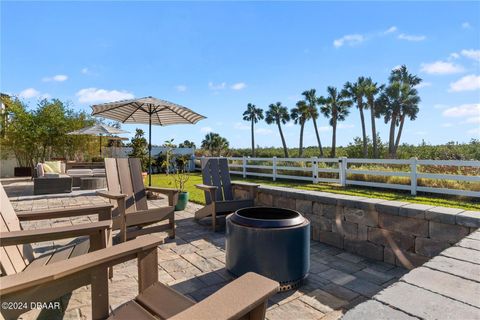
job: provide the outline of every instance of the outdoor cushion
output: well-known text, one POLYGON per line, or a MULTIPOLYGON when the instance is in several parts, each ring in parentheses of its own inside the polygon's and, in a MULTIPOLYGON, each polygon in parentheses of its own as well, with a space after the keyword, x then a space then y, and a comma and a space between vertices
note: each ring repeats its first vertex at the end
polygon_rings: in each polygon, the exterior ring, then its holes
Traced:
POLYGON ((66 173, 66 164, 63 162, 61 162, 61 172, 59 173, 64 174, 66 173))
POLYGON ((106 173, 105 169, 93 169, 92 172, 93 172, 93 176, 100 176, 102 177, 106 175, 106 173))
POLYGON ((47 172, 61 173, 61 162, 59 161, 45 161, 45 163, 44 163, 46 167, 45 170, 47 172))
POLYGON ((45 173, 43 177, 46 178, 56 178, 60 177, 60 174, 58 173, 54 173, 48 172, 46 173, 45 173))
POLYGON ((93 176, 93 173, 91 169, 70 169, 66 171, 68 175, 74 177, 84 177, 93 176))

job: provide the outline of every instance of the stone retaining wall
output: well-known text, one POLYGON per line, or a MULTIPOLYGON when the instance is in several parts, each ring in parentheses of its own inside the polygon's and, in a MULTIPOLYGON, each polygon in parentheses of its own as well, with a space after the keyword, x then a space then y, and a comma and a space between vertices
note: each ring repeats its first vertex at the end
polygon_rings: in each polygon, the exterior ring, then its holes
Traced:
MULTIPOLYGON (((255 205, 264 206, 273 206, 294 209, 305 215, 311 222, 313 240, 320 241, 359 255, 412 269, 420 265, 480 227, 480 212, 402 202, 310 191, 277 187, 262 186, 258 188, 255 205)), ((237 198, 249 197, 245 189, 236 188, 235 193, 237 198)))

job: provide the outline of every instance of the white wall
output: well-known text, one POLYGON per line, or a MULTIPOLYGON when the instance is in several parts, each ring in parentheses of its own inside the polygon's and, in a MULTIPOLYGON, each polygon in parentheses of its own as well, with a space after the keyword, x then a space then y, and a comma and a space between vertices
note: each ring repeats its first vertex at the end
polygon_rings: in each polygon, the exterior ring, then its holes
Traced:
POLYGON ((2 150, 2 157, 0 160, 0 178, 7 178, 14 177, 14 167, 18 167, 18 163, 14 155, 12 154, 5 155, 2 150))

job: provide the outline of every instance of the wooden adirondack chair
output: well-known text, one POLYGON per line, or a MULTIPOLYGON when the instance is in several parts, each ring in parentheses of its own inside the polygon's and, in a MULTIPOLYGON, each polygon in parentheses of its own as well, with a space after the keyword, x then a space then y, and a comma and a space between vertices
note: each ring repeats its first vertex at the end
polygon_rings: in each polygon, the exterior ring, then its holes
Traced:
POLYGON ((195 219, 200 219, 208 216, 212 216, 212 225, 214 232, 216 228, 216 221, 217 215, 228 214, 242 208, 254 206, 254 199, 256 194, 257 184, 235 182, 231 182, 228 165, 228 160, 225 158, 203 158, 201 163, 203 183, 195 186, 205 192, 206 205, 195 213, 195 219), (245 193, 251 196, 246 199, 235 199, 232 187, 240 187, 248 190, 245 193))
POLYGON ((0 261, 1 281, 3 286, 3 276, 18 274, 26 270, 33 270, 45 265, 49 266, 57 262, 82 255, 88 252, 104 248, 111 243, 111 205, 65 209, 59 209, 43 211, 34 211, 16 215, 2 185, 0 183, 0 261), (39 220, 93 214, 99 214, 99 222, 62 227, 30 230, 23 230, 20 224, 20 220, 39 220), (30 243, 72 238, 87 235, 89 239, 58 248, 51 252, 35 257, 30 243))
POLYGON ((113 230, 120 229, 120 241, 123 242, 129 238, 134 238, 139 235, 155 232, 159 232, 168 230, 170 238, 175 238, 174 208, 178 198, 178 190, 168 188, 146 187, 145 188, 142 175, 140 159, 136 158, 105 158, 105 166, 108 191, 97 191, 98 195, 108 198, 114 206, 113 215, 113 230), (168 197, 168 206, 148 209, 146 191, 166 194, 168 197), (145 227, 168 219, 169 225, 161 225, 145 227))
MULTIPOLYGON (((256 320, 264 319, 268 298, 278 291, 279 283, 254 273, 248 273, 228 284, 207 298, 197 303, 158 281, 158 245, 163 243, 163 239, 148 235, 76 258, 57 263, 55 268, 43 267, 22 272, 11 276, 3 277, 0 289, 0 298, 3 303, 36 301, 41 298, 52 300, 81 286, 91 284, 92 294, 92 319, 111 319, 140 320, 144 319, 201 320, 247 319, 256 320), (133 300, 117 308, 109 316, 108 269, 115 265, 133 259, 138 259, 139 295, 133 300)), ((29 310, 1 309, 2 315, 7 319, 12 319, 29 310)))

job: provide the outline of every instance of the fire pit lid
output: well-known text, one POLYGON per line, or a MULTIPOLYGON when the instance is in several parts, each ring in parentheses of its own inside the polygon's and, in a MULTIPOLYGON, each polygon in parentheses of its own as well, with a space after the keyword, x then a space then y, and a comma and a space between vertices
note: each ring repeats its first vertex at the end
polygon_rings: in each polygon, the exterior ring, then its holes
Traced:
POLYGON ((305 219, 299 212, 289 209, 269 207, 250 207, 237 210, 230 218, 232 222, 238 224, 249 227, 258 228, 282 228, 296 226, 304 223, 305 219))

